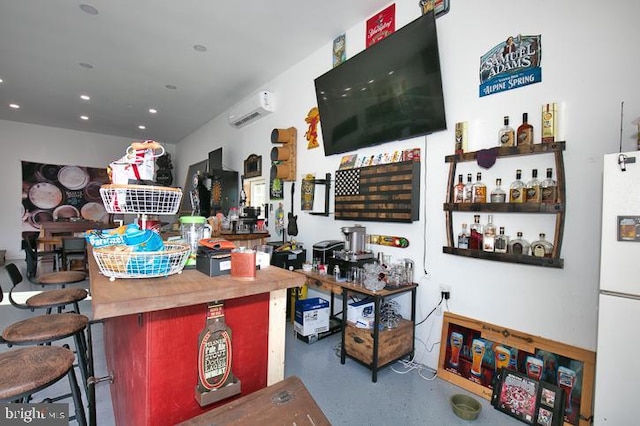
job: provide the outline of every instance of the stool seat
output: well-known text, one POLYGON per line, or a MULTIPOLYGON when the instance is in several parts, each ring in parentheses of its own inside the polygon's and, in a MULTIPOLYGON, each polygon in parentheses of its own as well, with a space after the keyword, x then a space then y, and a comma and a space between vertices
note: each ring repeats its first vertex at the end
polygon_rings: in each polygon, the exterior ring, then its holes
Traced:
POLYGON ((6 327, 2 332, 2 336, 9 344, 18 345, 45 343, 73 336, 83 331, 88 326, 88 318, 83 315, 71 313, 63 313, 61 314, 41 315, 13 323, 6 327))
POLYGON ((83 281, 87 278, 87 274, 85 272, 77 271, 62 271, 58 272, 55 272, 43 274, 38 277, 37 278, 38 283, 42 285, 61 285, 77 283, 83 281))
POLYGON ((87 290, 82 288, 67 288, 63 289, 58 289, 46 291, 35 295, 26 300, 25 304, 32 309, 38 309, 62 306, 79 302, 87 298, 88 294, 87 290))
POLYGON ((56 346, 33 346, 24 348, 10 350, 0 354, 0 400, 5 401, 18 399, 26 395, 34 393, 50 385, 65 376, 72 367, 74 360, 74 354, 68 349, 56 346))

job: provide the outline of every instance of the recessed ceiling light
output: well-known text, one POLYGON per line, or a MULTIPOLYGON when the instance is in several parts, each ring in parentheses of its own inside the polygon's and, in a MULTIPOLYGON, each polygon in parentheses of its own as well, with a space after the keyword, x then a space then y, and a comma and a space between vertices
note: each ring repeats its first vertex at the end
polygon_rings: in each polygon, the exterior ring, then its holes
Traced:
POLYGON ((146 128, 146 126, 144 125, 138 125, 138 129, 143 130, 147 129, 146 128))
POLYGON ((84 94, 80 96, 81 99, 87 101, 91 99, 90 96, 86 95, 85 96, 84 94))
POLYGON ((0 83, 3 83, 3 81, 1 77, 0 79, 0 83))
POLYGON ((174 90, 178 88, 174 85, 169 84, 165 86, 166 88, 170 90, 174 90))
POLYGON ((93 65, 86 63, 81 63, 83 62, 79 63, 79 66, 86 69, 93 69, 94 67, 93 65))
POLYGON ((9 107, 13 109, 20 109, 20 106, 17 104, 11 103, 10 105, 9 103, 9 107))
POLYGON ((87 4, 82 4, 78 7, 84 12, 91 15, 96 15, 100 12, 95 8, 87 4))
POLYGON ((149 111, 149 113, 154 114, 158 113, 157 112, 157 110, 153 108, 150 108, 149 111))
POLYGON ((195 50, 198 52, 205 52, 207 51, 207 47, 202 45, 194 45, 193 48, 195 50))
POLYGON ((81 119, 87 121, 85 120, 89 120, 89 117, 85 115, 81 115, 80 117, 81 119))

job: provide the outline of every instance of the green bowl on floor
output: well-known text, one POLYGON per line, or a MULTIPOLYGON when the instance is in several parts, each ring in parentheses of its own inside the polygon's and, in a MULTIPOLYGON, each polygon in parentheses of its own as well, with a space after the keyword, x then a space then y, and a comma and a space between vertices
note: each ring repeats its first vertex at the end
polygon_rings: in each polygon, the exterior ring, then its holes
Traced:
POLYGON ((472 397, 462 394, 456 394, 450 397, 450 401, 453 411, 457 416, 465 420, 473 420, 477 419, 482 407, 479 401, 472 397))

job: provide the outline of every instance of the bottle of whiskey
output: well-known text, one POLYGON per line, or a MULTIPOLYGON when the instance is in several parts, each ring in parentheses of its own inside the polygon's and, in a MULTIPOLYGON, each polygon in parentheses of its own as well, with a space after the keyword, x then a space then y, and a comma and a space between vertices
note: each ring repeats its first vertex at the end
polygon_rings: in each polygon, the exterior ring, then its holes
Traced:
POLYGON ((501 179, 497 177, 496 182, 496 186, 492 191, 490 195, 491 204, 492 203, 502 203, 506 202, 506 195, 505 191, 501 188, 501 179))
POLYGON ((509 237, 504 234, 505 228, 500 226, 499 230, 499 234, 495 237, 494 248, 494 252, 497 253, 507 253, 509 240, 509 237))
POLYGON ((465 186, 464 193, 464 198, 463 202, 466 203, 471 203, 473 198, 473 191, 472 174, 468 172, 467 177, 467 182, 465 186))
POLYGON ((517 232, 517 238, 509 242, 509 253, 517 255, 529 255, 530 243, 523 238, 523 232, 517 232))
POLYGON ((525 191, 526 189, 524 184, 521 180, 521 172, 519 168, 516 172, 516 180, 511 183, 510 188, 510 192, 509 203, 523 203, 525 200, 525 191))
POLYGON ((496 228, 493 222, 493 215, 488 215, 488 223, 484 226, 483 239, 482 243, 483 251, 488 252, 493 252, 494 248, 496 233, 496 228))
POLYGON ((532 179, 527 183, 526 188, 526 202, 540 203, 541 201, 540 181, 537 178, 537 169, 532 169, 532 179))
POLYGON ((468 232, 467 229, 467 223, 462 223, 462 229, 460 233, 458 235, 458 248, 461 249, 469 249, 469 241, 470 237, 468 232))
POLYGON ((470 230, 469 249, 478 250, 482 250, 483 228, 479 221, 480 219, 480 215, 474 215, 474 223, 471 225, 470 230))
POLYGON ((552 168, 546 168, 546 179, 540 183, 541 201, 543 203, 555 203, 557 198, 557 185, 556 181, 552 179, 552 168))
POLYGON ((540 232, 539 236, 539 240, 535 241, 531 244, 531 252, 532 256, 539 257, 552 257, 553 245, 545 239, 545 234, 540 232))
POLYGON ((481 172, 477 172, 477 181, 473 184, 472 201, 474 203, 486 203, 486 185, 482 181, 482 176, 481 172))
POLYGON ((464 201, 465 184, 463 182, 463 175, 461 174, 459 175, 458 176, 458 183, 455 185, 454 190, 453 202, 456 203, 460 203, 464 201))
POLYGON ((504 147, 508 147, 515 146, 515 133, 513 128, 509 126, 509 117, 505 115, 504 120, 504 126, 500 129, 499 134, 499 146, 504 147))
POLYGON ((517 146, 524 145, 529 145, 533 144, 533 126, 528 123, 528 113, 523 113, 523 120, 522 124, 518 127, 517 132, 517 146))

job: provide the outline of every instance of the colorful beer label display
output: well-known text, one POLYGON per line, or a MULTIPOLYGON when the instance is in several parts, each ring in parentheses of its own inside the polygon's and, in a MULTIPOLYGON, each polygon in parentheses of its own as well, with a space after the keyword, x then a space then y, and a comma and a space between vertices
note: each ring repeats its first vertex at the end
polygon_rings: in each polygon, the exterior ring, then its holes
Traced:
POLYGON ((508 36, 505 41, 496 45, 481 57, 479 71, 480 82, 479 95, 481 97, 537 83, 542 82, 541 61, 541 35, 518 35, 516 36, 508 36))
POLYGON ((385 38, 395 31, 395 3, 394 3, 366 21, 366 46, 367 48, 385 38))
POLYGON ((235 381, 231 368, 232 360, 231 331, 226 325, 224 318, 224 305, 220 303, 209 304, 207 318, 207 325, 202 331, 199 338, 198 361, 198 391, 203 392, 215 390, 235 381))

